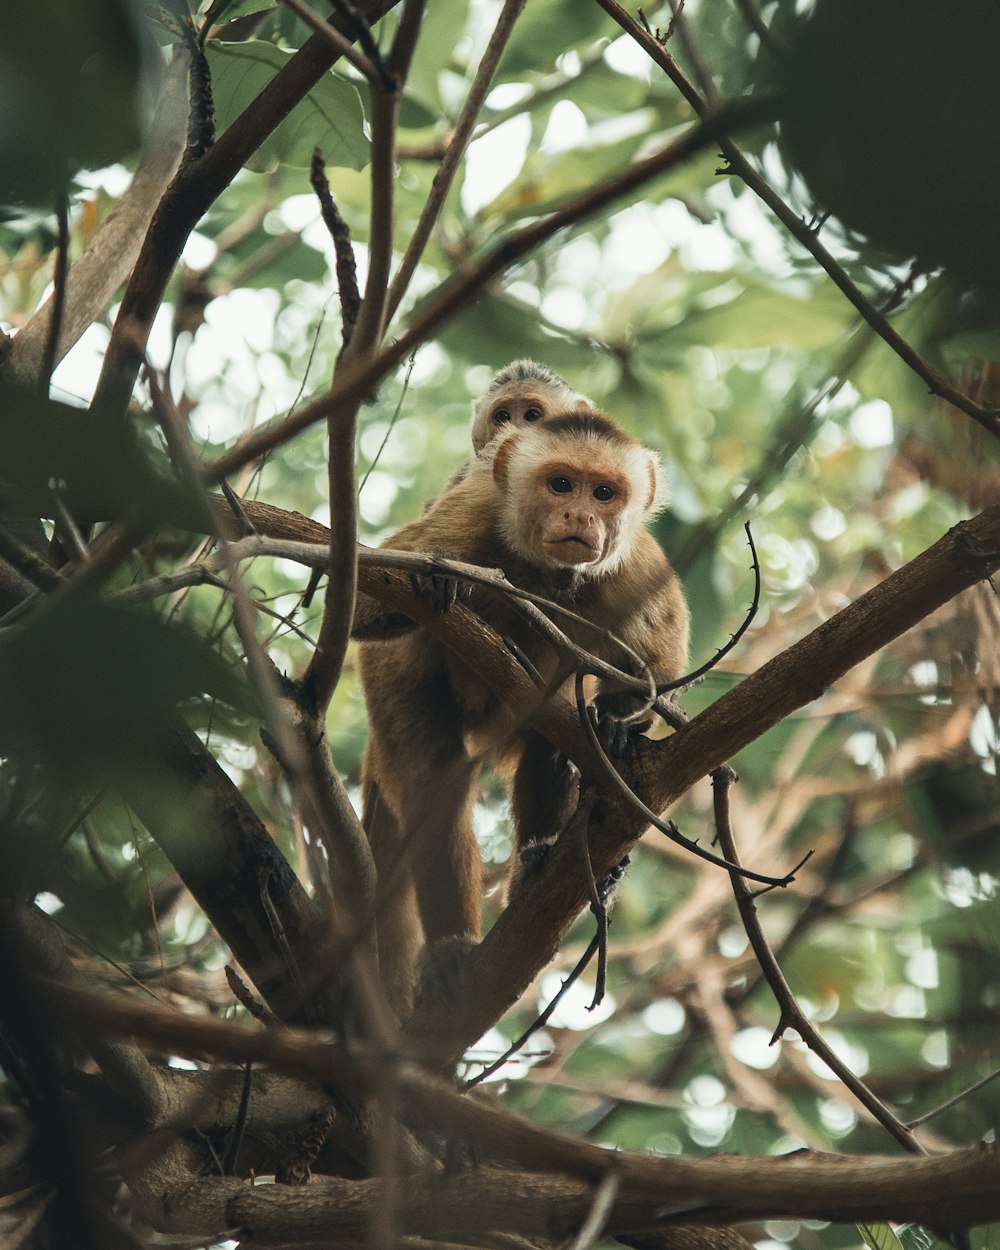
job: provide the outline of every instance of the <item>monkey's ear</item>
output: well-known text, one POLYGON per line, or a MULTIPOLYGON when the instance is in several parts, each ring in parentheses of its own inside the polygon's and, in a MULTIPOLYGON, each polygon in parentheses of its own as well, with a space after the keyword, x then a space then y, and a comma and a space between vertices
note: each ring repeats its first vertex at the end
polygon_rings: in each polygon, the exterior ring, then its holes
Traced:
POLYGON ((592 406, 588 400, 581 396, 576 401, 574 410, 578 412, 587 412, 592 410, 592 406))
POLYGON ((661 509, 667 504, 669 497, 669 492, 662 465, 659 458, 655 452, 645 449, 649 487, 644 510, 645 516, 650 517, 661 509))
POLYGON ((494 480, 506 484, 509 474, 509 461, 512 454, 516 440, 514 436, 508 435, 500 440, 493 457, 493 465, 492 469, 494 480))

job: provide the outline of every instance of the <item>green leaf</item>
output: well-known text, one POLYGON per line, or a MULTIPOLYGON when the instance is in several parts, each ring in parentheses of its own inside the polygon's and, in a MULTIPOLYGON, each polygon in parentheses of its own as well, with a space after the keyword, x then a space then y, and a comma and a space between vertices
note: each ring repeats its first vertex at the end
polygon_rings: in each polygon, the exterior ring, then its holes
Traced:
POLYGON ((827 346, 843 332, 849 318, 849 310, 840 299, 825 299, 816 294, 804 299, 753 280, 739 279, 742 289, 735 290, 730 298, 690 312, 675 324, 658 330, 647 325, 642 335, 667 338, 673 351, 693 345, 743 350, 767 347, 794 347, 811 350, 827 346))
POLYGON ((102 520, 125 516, 150 524, 158 520, 190 518, 193 502, 174 480, 172 470, 150 445, 142 443, 133 426, 95 408, 84 411, 9 385, 0 387, 0 480, 6 507, 13 513, 37 517, 53 517, 53 501, 57 497, 83 521, 102 520))
POLYGON ((253 701, 239 674, 185 627, 169 624, 149 613, 133 611, 86 595, 74 595, 40 611, 26 625, 8 631, 0 644, 0 687, 5 692, 0 715, 0 742, 6 750, 22 751, 51 768, 53 779, 102 786, 135 770, 145 773, 154 765, 175 723, 179 703, 204 693, 249 711, 253 701))
POLYGON ((500 216, 510 221, 525 216, 535 217, 550 211, 607 180, 627 166, 647 137, 642 134, 633 134, 623 140, 610 144, 579 148, 554 158, 544 153, 534 153, 526 161, 516 181, 498 195, 482 212, 489 217, 500 216))
MULTIPOLYGON (((312 89, 247 162, 248 168, 262 173, 280 163, 308 169, 315 146, 321 147, 326 165, 362 169, 369 161, 369 144, 364 129, 364 113, 357 90, 352 82, 328 72, 312 89)), ((252 105, 278 72, 284 68, 292 54, 261 40, 249 40, 236 44, 211 43, 206 50, 211 70, 218 128, 221 133, 252 105)))
POLYGON ((858 1224, 857 1228, 865 1243, 872 1250, 902 1250, 902 1244, 891 1228, 886 1224, 858 1224))
POLYGON ((140 139, 138 100, 143 51, 132 5, 126 0, 90 0, 85 4, 65 4, 60 0, 39 0, 29 4, 11 4, 4 7, 4 30, 0 48, 0 82, 4 83, 0 125, 0 203, 27 202, 51 207, 54 197, 65 189, 69 177, 75 170, 97 168, 123 159, 134 150, 140 139))
POLYGON ((498 82, 521 77, 527 71, 547 70, 563 55, 576 45, 584 41, 590 42, 603 32, 611 36, 618 30, 596 5, 581 6, 576 0, 548 0, 543 4, 528 4, 518 20, 498 72, 498 82))
POLYGON ((404 126, 412 128, 429 124, 428 119, 435 119, 441 116, 443 107, 439 86, 439 75, 454 62, 455 46, 467 26, 470 0, 449 0, 448 4, 430 4, 422 21, 420 36, 407 79, 403 104, 404 126))

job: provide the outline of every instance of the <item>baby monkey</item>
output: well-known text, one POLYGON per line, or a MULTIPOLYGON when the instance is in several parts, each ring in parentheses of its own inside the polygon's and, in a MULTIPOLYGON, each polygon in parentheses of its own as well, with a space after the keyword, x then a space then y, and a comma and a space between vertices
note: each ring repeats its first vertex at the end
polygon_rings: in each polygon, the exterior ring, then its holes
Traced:
POLYGON ((492 439, 506 430, 534 423, 560 413, 591 410, 595 407, 590 399, 576 391, 559 375, 547 366, 529 359, 521 359, 508 364, 496 374, 485 394, 473 403, 471 430, 474 453, 478 456, 492 439))

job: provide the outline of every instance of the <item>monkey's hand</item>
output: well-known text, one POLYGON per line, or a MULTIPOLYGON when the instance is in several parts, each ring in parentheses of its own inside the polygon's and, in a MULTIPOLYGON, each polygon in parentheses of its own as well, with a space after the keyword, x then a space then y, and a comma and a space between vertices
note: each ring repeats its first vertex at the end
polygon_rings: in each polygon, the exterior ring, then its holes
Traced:
MULTIPOLYGON (((411 573, 411 582, 416 593, 435 612, 442 613, 449 609, 455 602, 468 600, 472 591, 472 584, 444 573, 411 573)), ((448 553, 434 551, 433 555, 448 559, 448 553)))
POLYGON ((636 738, 640 737, 651 722, 646 719, 635 722, 627 722, 621 719, 630 711, 629 703, 635 708, 635 700, 618 694, 599 694, 592 704, 588 705, 588 713, 602 747, 609 756, 616 759, 626 759, 636 738))
POLYGON ((416 999, 417 1006, 427 1003, 442 1004, 458 1001, 469 989, 470 976, 468 955, 478 944, 476 940, 464 935, 454 935, 437 941, 424 949, 421 959, 416 999))

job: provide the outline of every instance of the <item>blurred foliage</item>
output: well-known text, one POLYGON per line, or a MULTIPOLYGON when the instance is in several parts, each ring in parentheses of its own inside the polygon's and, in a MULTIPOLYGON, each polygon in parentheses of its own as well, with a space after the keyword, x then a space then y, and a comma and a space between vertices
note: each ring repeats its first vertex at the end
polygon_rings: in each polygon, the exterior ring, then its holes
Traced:
MULTIPOLYGON (((376 543, 419 510, 468 454, 468 410, 496 368, 524 354, 546 360, 666 459, 674 500, 657 533, 681 570, 692 606, 694 665, 707 660, 739 624, 754 591, 743 522, 750 519, 763 573, 762 609, 744 643, 683 700, 692 715, 983 504, 1000 498, 997 446, 949 411, 867 330, 809 257, 710 153, 556 238, 487 289, 375 395, 362 413, 358 456, 362 541, 376 543)), ((733 819, 745 863, 776 873, 813 850, 794 887, 759 900, 763 923, 795 992, 838 1050, 906 1120, 929 1111, 995 1069, 1000 1003, 996 779, 1000 612, 992 587, 978 586, 741 753, 733 819)), ((0 782, 12 811, 55 769, 62 786, 26 806, 20 833, 42 849, 33 878, 93 960, 118 959, 152 984, 183 963, 204 973, 204 997, 220 1005, 219 952, 156 847, 99 774, 100 763, 136 769, 162 723, 183 706, 303 873, 302 837, 283 777, 263 747, 232 661, 242 655, 227 598, 207 586, 176 591, 143 615, 97 602, 54 610, 31 632, 5 620, 0 658, 3 749, 34 752, 35 765, 6 767, 0 782)), ((507 1098, 537 1119, 623 1147, 673 1152, 888 1151, 889 1139, 793 1037, 767 1045, 778 1015, 746 946, 724 876, 649 835, 635 853, 613 917, 608 1012, 566 1009, 505 1072, 507 1098)), ((158 321, 150 349, 206 458, 328 384, 340 340, 331 251, 302 165, 317 142, 363 265, 369 218, 365 88, 351 68, 329 75, 204 217, 184 257, 211 295, 194 333, 158 321)), ((504 60, 477 136, 399 315, 401 324, 452 273, 498 237, 601 181, 690 119, 675 89, 596 5, 529 4, 504 60)), ((106 0, 82 6, 16 6, 1 56, 12 99, 32 114, 31 134, 7 107, 0 122, 0 316, 9 331, 25 324, 50 280, 55 236, 50 208, 60 161, 73 173, 71 258, 113 208, 134 162, 136 99, 149 110, 155 75, 135 10, 106 0), (51 112, 37 104, 31 64, 44 30, 51 112), (93 55, 109 70, 87 78, 93 55)), ((836 133, 762 127, 740 140, 805 220, 819 207, 842 212, 821 233, 858 285, 878 303, 897 296, 896 326, 935 366, 996 405, 1000 318, 950 273, 908 275, 905 259, 950 259, 875 222, 896 213, 900 152, 927 168, 913 141, 928 102, 900 92, 891 111, 910 148, 869 129, 859 168, 847 160, 881 103, 864 96, 836 133), (791 151, 819 204, 784 162, 791 151)), ((56 402, 0 400, 19 437, 3 436, 8 505, 26 506, 52 489, 135 517, 154 500, 181 507, 152 421, 109 451, 93 412, 80 440, 69 408, 90 396, 107 331, 98 323, 54 375, 56 402)), ((432 3, 405 96, 396 188, 396 247, 406 246, 493 23, 495 2, 432 3)), ((727 95, 759 87, 762 35, 731 0, 688 0, 686 37, 670 47, 692 75, 706 66, 727 95)), ((302 608, 303 569, 260 560, 246 571, 248 589, 269 610, 258 630, 282 673, 301 675, 318 625, 320 599, 302 608)), ((208 44, 221 127, 247 105, 305 32, 284 13, 267 16, 249 43, 208 44)), ((314 428, 231 485, 270 503, 326 519, 325 438, 314 428)), ((364 711, 350 661, 327 725, 339 768, 356 785, 364 743, 364 711)), ((987 1086, 930 1122, 931 1140, 970 1144, 995 1132, 1000 1086, 987 1086)), ((757 14, 771 31, 767 81, 826 108, 811 75, 781 83, 800 5, 775 0, 757 14)), ((198 543, 165 529, 114 585, 174 568, 198 543)), ((784 1223, 756 1230, 760 1239, 806 1247, 858 1245, 850 1230, 784 1223)), ((686 834, 711 842, 711 800, 706 780, 672 813, 686 834)), ((835 66, 884 63, 861 20, 847 19, 835 66)), ((478 815, 485 845, 502 844, 507 817, 488 785, 478 815)), ((559 985, 548 976, 502 1026, 513 1037, 559 985)), ((981 170, 981 131, 970 122, 945 137, 981 170)), ((564 976, 591 932, 581 920, 556 965, 564 976)), ((956 212, 947 236, 964 233, 962 189, 935 184, 956 212)), ((497 1030, 476 1051, 489 1059, 505 1044, 497 1030)), ((242 17, 259 4, 220 7, 218 21, 242 17)), ((870 1229, 868 1245, 894 1245, 888 1230, 870 1229)), ((962 248, 984 242, 972 225, 962 248)))

